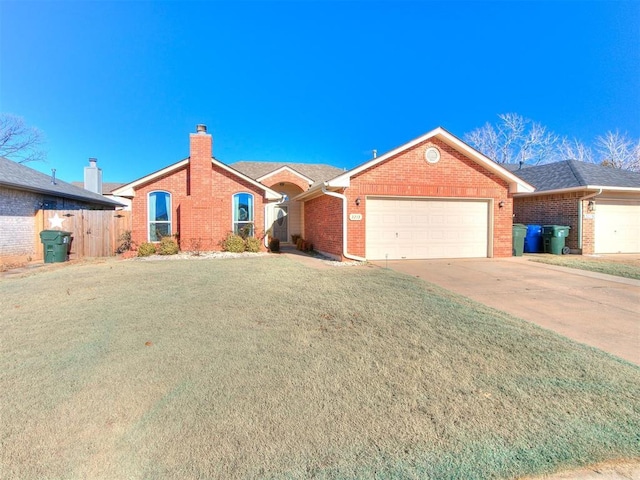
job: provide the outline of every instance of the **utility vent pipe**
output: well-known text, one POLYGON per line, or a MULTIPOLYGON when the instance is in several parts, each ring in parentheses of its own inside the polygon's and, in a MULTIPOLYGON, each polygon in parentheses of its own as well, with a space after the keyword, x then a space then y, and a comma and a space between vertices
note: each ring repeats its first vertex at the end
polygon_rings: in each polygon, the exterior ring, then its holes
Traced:
POLYGON ((51 183, 52 185, 56 185, 56 169, 51 169, 52 174, 51 177, 51 183))

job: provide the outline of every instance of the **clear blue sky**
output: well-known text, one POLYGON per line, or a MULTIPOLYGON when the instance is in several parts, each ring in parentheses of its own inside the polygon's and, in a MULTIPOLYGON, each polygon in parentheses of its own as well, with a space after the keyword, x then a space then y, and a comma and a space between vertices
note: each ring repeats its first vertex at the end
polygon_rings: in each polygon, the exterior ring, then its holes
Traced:
POLYGON ((369 1, 204 2, 190 1, 0 1, 0 111, 15 113, 47 134, 48 162, 28 165, 47 173, 54 167, 62 180, 81 180, 89 157, 96 157, 106 181, 128 182, 188 157, 188 135, 198 123, 205 123, 214 137, 214 156, 225 163, 248 160, 327 163, 348 169, 369 159, 373 148, 382 153, 441 125, 458 137, 503 113, 515 112, 546 125, 556 133, 592 142, 595 136, 616 128, 640 139, 640 2, 588 1, 547 2, 369 1))

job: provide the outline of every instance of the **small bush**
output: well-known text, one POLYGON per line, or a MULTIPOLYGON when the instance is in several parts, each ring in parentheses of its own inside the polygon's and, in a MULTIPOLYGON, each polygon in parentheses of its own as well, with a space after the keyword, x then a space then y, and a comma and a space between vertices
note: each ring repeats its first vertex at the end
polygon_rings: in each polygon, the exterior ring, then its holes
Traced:
POLYGON ((131 231, 126 231, 121 234, 118 238, 119 245, 118 246, 115 253, 121 254, 132 249, 133 243, 132 245, 131 231))
POLYGON ((250 252, 255 253, 259 252, 261 247, 261 243, 260 239, 253 237, 248 237, 245 241, 246 247, 246 251, 250 252))
POLYGON ((280 250, 280 240, 277 238, 272 238, 269 242, 269 248, 271 252, 279 252, 280 250))
POLYGON ((230 232, 225 239, 221 243, 223 251, 237 253, 241 253, 245 251, 246 246, 245 241, 240 235, 234 234, 230 232))
POLYGON ((176 255, 179 251, 178 243, 171 237, 163 237, 160 242, 158 249, 158 254, 163 255, 176 255))
POLYGON ((200 255, 202 251, 202 239, 200 238, 193 238, 189 240, 187 250, 194 256, 200 256, 200 255))
POLYGON ((147 242, 143 242, 138 248, 138 256, 140 257, 144 257, 156 254, 156 248, 155 244, 147 242))

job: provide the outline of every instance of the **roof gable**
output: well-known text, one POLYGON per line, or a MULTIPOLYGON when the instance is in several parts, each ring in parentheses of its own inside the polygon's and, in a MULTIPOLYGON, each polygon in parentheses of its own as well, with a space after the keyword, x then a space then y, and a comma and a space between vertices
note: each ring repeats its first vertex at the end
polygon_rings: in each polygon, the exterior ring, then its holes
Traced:
POLYGON ((615 189, 640 189, 640 173, 574 160, 567 160, 548 164, 526 167, 513 171, 513 173, 534 186, 537 192, 543 192, 582 188, 592 189, 596 188, 615 189))
POLYGON ((246 175, 259 181, 285 169, 291 171, 307 181, 311 179, 310 185, 314 183, 325 181, 338 175, 345 171, 337 167, 324 164, 291 163, 285 162, 258 162, 242 161, 231 164, 231 166, 246 175))
POLYGON ((27 191, 76 200, 96 205, 108 206, 113 208, 124 206, 120 203, 102 196, 58 179, 52 185, 52 179, 50 175, 45 174, 0 156, 0 184, 14 189, 27 191))
POLYGON ((520 178, 471 147, 441 127, 439 127, 407 143, 341 174, 326 182, 328 187, 348 187, 352 177, 365 170, 375 166, 411 148, 432 138, 436 138, 463 154, 468 158, 495 174, 507 182, 511 193, 525 192, 529 192, 533 191, 533 187, 524 180, 520 178))
MULTIPOLYGON (((145 184, 162 176, 170 174, 179 170, 189 164, 189 158, 186 159, 133 181, 118 188, 110 192, 114 195, 134 198, 136 187, 145 184)), ((265 197, 270 200, 279 200, 282 196, 277 192, 267 187, 239 171, 223 163, 212 157, 211 160, 212 164, 257 187, 265 192, 265 197)))

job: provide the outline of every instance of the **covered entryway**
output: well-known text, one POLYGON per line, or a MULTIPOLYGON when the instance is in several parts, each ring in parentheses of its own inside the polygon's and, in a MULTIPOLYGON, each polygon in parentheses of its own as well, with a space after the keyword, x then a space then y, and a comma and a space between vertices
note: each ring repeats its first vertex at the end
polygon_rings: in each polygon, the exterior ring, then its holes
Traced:
POLYGON ((595 253, 640 253, 640 200, 624 199, 598 199, 596 203, 595 228, 595 253))
POLYGON ((489 253, 489 200, 434 199, 430 198, 384 198, 368 197, 366 203, 366 258, 370 260, 385 259, 481 258, 487 257, 489 253))

